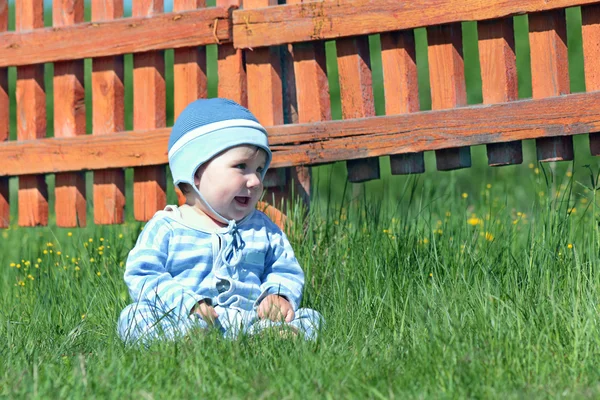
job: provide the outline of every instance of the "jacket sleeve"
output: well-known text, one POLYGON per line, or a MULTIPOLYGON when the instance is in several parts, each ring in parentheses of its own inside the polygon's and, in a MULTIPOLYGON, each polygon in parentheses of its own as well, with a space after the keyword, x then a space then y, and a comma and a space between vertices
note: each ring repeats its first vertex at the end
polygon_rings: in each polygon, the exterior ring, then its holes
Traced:
POLYGON ((277 294, 286 297, 292 306, 294 310, 297 310, 301 302, 304 283, 304 273, 299 264, 296 258, 293 250, 285 234, 278 228, 267 235, 269 242, 267 254, 265 258, 265 268, 261 283, 261 294, 255 303, 256 307, 267 296, 271 294, 277 294))
POLYGON ((173 233, 172 229, 164 218, 155 218, 147 223, 139 236, 135 246, 128 255, 124 277, 125 282, 128 287, 130 295, 135 302, 144 301, 154 305, 165 312, 180 316, 188 316, 191 310, 198 301, 203 300, 203 297, 197 294, 188 287, 182 285, 176 281, 166 269, 169 245, 173 233))

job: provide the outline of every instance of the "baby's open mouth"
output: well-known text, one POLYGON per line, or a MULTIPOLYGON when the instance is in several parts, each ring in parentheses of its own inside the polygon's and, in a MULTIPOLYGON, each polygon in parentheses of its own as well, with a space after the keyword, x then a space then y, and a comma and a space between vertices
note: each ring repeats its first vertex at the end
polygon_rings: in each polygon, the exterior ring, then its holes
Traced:
POLYGON ((238 204, 244 205, 248 205, 249 203, 250 198, 248 197, 237 196, 236 195, 235 200, 238 204))

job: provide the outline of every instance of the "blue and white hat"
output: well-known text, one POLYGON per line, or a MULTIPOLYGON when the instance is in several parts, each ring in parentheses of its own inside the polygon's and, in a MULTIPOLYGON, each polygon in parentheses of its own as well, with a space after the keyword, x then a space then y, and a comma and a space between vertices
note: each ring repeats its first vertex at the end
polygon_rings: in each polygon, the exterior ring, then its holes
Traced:
POLYGON ((240 145, 252 145, 263 149, 267 154, 265 167, 261 175, 262 180, 272 158, 272 154, 269 148, 266 130, 249 110, 230 100, 221 98, 200 99, 191 103, 181 112, 172 129, 168 145, 168 158, 174 184, 185 183, 191 185, 208 207, 224 222, 230 222, 215 212, 205 200, 194 184, 194 177, 197 170, 200 166, 218 154, 230 148, 240 145))

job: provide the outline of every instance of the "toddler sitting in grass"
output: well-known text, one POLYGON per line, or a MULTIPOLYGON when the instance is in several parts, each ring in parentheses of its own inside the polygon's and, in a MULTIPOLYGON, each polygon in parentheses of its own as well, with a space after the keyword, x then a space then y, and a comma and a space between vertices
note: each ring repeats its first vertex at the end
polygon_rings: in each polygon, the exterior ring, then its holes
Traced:
POLYGON ((300 306, 304 282, 304 274, 284 233, 263 213, 254 209, 263 191, 262 181, 272 158, 268 144, 266 131, 246 108, 226 99, 202 99, 193 102, 181 113, 172 129, 168 146, 168 159, 174 182, 186 196, 186 204, 179 207, 171 205, 160 211, 146 224, 128 258, 124 278, 134 302, 121 311, 118 327, 119 336, 126 342, 147 341, 158 338, 173 339, 184 335, 194 328, 206 329, 217 328, 226 337, 234 338, 243 333, 251 335, 269 329, 283 334, 300 335, 315 340, 321 321, 320 313, 300 306))

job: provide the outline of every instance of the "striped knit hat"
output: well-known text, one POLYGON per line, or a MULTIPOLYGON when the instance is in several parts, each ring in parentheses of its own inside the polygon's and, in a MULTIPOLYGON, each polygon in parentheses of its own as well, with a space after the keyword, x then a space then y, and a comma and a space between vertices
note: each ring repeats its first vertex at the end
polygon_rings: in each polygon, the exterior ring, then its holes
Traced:
MULTIPOLYGON (((194 177, 197 170, 200 166, 218 154, 230 148, 241 145, 253 145, 264 150, 267 154, 265 167, 261 175, 262 180, 272 159, 272 155, 268 145, 267 134, 265 129, 250 111, 231 100, 220 98, 200 99, 191 103, 181 112, 172 129, 168 145, 168 158, 174 184, 185 183, 191 185, 205 203, 212 209, 197 189, 194 183, 194 177)), ((216 216, 225 222, 229 222, 224 218, 215 212, 216 216)))

